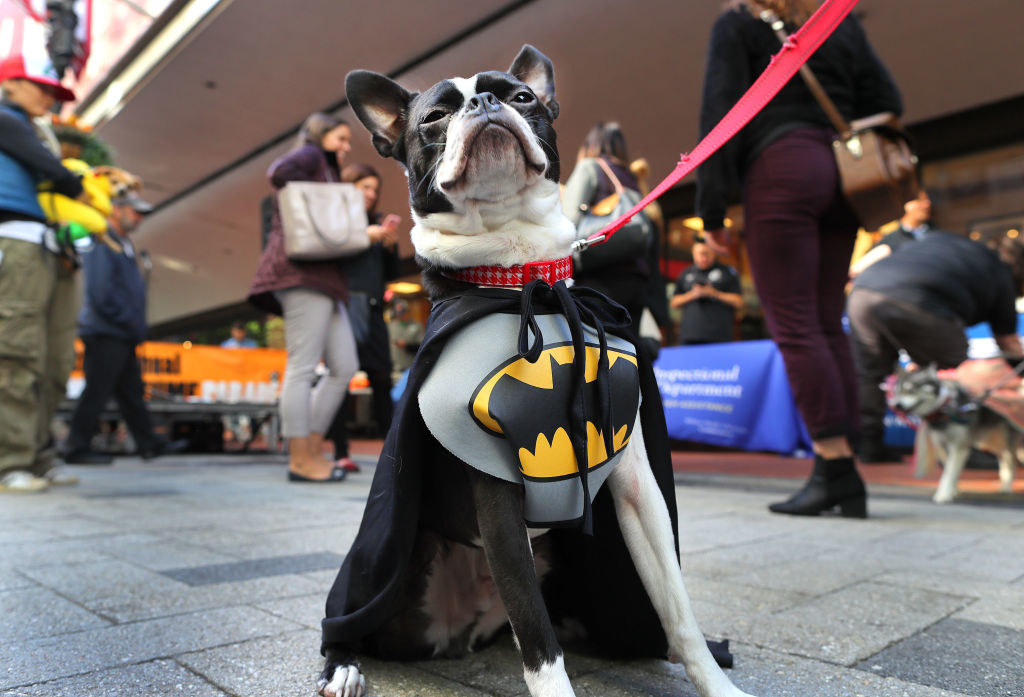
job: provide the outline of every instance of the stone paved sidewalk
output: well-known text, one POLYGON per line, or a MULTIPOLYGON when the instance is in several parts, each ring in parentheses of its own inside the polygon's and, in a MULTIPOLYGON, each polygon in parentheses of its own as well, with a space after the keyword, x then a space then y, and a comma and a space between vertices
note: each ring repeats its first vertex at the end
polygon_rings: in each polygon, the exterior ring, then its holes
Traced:
MULTIPOLYGON (((276 697, 309 696, 319 670, 318 627, 326 592, 357 527, 373 471, 370 466, 338 486, 287 484, 281 456, 168 457, 151 463, 122 458, 111 468, 74 468, 82 483, 40 495, 0 497, 0 696, 130 697, 154 695, 276 697)), ((697 614, 708 637, 730 637, 737 662, 731 678, 748 692, 765 697, 940 697, 944 696, 1013 697, 1024 695, 1024 501, 932 505, 924 491, 873 487, 869 521, 791 518, 769 515, 764 504, 795 488, 791 481, 684 474, 678 487, 684 571, 697 614)), ((399 664, 365 663, 374 697, 526 696, 517 654, 508 639, 465 660, 399 664)), ((696 694, 681 668, 661 661, 609 662, 570 653, 566 661, 579 697, 682 697, 696 694)))

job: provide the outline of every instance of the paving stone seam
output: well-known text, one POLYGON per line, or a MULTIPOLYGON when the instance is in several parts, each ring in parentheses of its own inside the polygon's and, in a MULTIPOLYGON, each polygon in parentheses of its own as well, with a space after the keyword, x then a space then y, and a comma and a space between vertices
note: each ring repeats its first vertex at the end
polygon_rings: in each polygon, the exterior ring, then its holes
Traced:
MULTIPOLYGON (((226 686, 196 670, 176 658, 182 654, 178 654, 170 659, 185 670, 218 689, 231 697, 245 697, 226 686)), ((198 653, 196 652, 186 652, 189 653, 198 653)), ((243 642, 235 642, 238 643, 245 643, 243 642)))
MULTIPOLYGON (((160 620, 170 619, 224 609, 248 608, 255 609, 279 619, 283 619, 305 628, 307 626, 292 618, 279 615, 254 605, 251 600, 247 602, 213 604, 205 607, 196 607, 172 613, 121 621, 111 619, 112 626, 123 627, 160 620)), ((267 602, 290 599, 309 595, 309 593, 298 593, 294 595, 266 597, 257 602, 267 602)), ((65 632, 61 632, 60 636, 90 631, 90 629, 84 629, 65 632)), ((97 611, 89 610, 94 614, 107 618, 97 611)))
POLYGON ((977 546, 979 542, 984 542, 988 536, 978 535, 973 537, 970 541, 965 541, 960 544, 956 544, 951 547, 941 551, 937 551, 932 555, 925 557, 930 560, 936 560, 948 555, 977 546))
MULTIPOLYGON (((148 657, 142 660, 114 664, 80 672, 58 676, 62 680, 90 675, 112 669, 117 669, 142 665, 156 661, 164 660, 178 663, 177 656, 200 653, 247 643, 247 642, 281 636, 291 633, 308 632, 308 629, 300 625, 301 629, 290 629, 280 632, 254 635, 243 639, 205 646, 199 649, 185 651, 174 654, 164 654, 148 657)), ((44 680, 11 686, 4 689, 17 689, 46 683, 59 678, 53 678, 49 680, 44 680)), ((203 678, 220 689, 222 688, 203 676, 203 678)), ((259 608, 252 607, 252 609, 269 614, 259 608)), ((233 697, 241 697, 226 689, 233 697)), ((68 632, 69 635, 78 632, 68 632)))
MULTIPOLYGON (((174 656, 156 656, 133 662, 127 662, 104 666, 76 673, 64 674, 41 680, 21 684, 3 689, 13 692, 0 692, 0 696, 10 694, 28 697, 33 697, 30 693, 19 691, 25 688, 37 686, 52 682, 56 680, 65 681, 97 674, 112 670, 117 670, 140 666, 161 661, 177 662, 174 656)), ((223 689, 201 674, 195 673, 202 679, 219 689, 223 689)), ((234 697, 242 697, 232 692, 225 690, 234 697)), ((217 646, 208 648, 221 648, 217 646)))
MULTIPOLYGON (((110 623, 110 626, 115 626, 119 624, 115 619, 101 612, 88 607, 81 602, 51 586, 45 584, 29 577, 25 577, 34 585, 31 587, 43 589, 90 614, 110 623)), ((45 638, 47 636, 63 636, 91 630, 104 629, 95 627, 79 630, 62 631, 56 634, 35 636, 33 639, 45 638)), ((74 564, 63 565, 66 569, 75 566, 74 564)), ((15 567, 15 572, 20 571, 15 567)))
MULTIPOLYGON (((936 625, 948 619, 954 619, 953 615, 974 603, 978 599, 970 599, 971 601, 952 611, 940 617, 934 621, 919 628, 913 632, 892 641, 874 653, 862 659, 858 659, 857 663, 864 663, 871 660, 883 652, 897 645, 920 635, 926 632, 936 625)), ((849 667, 852 669, 857 669, 853 663, 849 667)), ((966 597, 964 596, 956 596, 952 594, 946 594, 955 597, 966 597)), ((913 683, 923 685, 925 683, 913 683)))

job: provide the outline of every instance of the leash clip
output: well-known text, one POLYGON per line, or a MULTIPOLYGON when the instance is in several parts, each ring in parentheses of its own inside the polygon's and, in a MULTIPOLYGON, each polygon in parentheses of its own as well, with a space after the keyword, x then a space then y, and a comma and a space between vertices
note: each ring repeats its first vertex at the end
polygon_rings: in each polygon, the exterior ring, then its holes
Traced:
POLYGON ((573 253, 584 251, 594 244, 602 242, 606 239, 607 235, 603 233, 593 237, 580 239, 574 241, 571 248, 573 253))

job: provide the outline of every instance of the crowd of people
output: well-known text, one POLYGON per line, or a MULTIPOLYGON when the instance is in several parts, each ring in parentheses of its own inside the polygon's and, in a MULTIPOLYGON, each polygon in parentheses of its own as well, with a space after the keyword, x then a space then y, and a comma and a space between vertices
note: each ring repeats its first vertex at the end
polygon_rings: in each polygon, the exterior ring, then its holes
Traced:
MULTIPOLYGON (((866 516, 866 490, 856 465, 895 458, 883 439, 884 396, 877 386, 892 369, 902 348, 917 363, 953 367, 968 357, 964 327, 987 320, 1002 351, 1015 360, 1024 354, 1016 332, 1014 301, 1024 286, 1024 246, 1006 237, 995 248, 931 227, 931 201, 925 191, 908 203, 899 227, 851 266, 859 219, 842 193, 833 148, 834 128, 803 80, 794 79, 734 138, 697 171, 696 210, 705 231, 691 245, 692 264, 679 275, 669 297, 660 256, 666 229, 657 205, 645 209, 640 250, 600 263, 582 251, 574 282, 599 290, 629 310, 636 339, 655 353, 674 334, 669 307, 681 314, 677 343, 684 345, 730 342, 745 306, 739 272, 718 258, 737 250, 736 230, 726 226, 726 208, 739 196, 743 205, 743 243, 767 329, 783 356, 793 397, 813 441, 814 461, 810 477, 798 493, 769 507, 775 513, 811 516, 838 507, 844 515, 866 516), (647 315, 658 329, 653 337, 642 325, 647 315)), ((75 409, 63 456, 67 464, 107 464, 111 458, 89 448, 103 405, 114 396, 143 457, 154 457, 184 446, 156 435, 147 413, 135 346, 146 337, 145 290, 139 257, 129 237, 151 208, 134 189, 121 191, 112 199, 106 229, 82 255, 85 295, 80 314, 74 294, 76 246, 53 236, 53 222, 36 199, 39 181, 68 198, 89 201, 80 181, 45 144, 32 120, 75 96, 42 67, 15 56, 0 65, 0 406, 0 473, 3 491, 36 491, 75 479, 57 469, 49 425, 71 367, 75 332, 83 339, 86 385, 75 409)), ((408 368, 424 333, 405 299, 395 300, 386 319, 386 284, 399 275, 399 215, 377 211, 383 177, 369 164, 346 164, 352 133, 348 124, 329 114, 313 113, 304 121, 294 147, 271 164, 266 177, 276 192, 293 182, 348 183, 362 193, 369 247, 343 259, 295 261, 286 252, 282 213, 276 196, 267 198, 268 235, 247 297, 255 308, 283 320, 287 360, 279 406, 282 434, 288 441, 288 480, 305 483, 339 483, 359 468, 349 455, 345 398, 354 373, 364 370, 372 392, 372 420, 381 435, 392 422, 392 376, 408 368), (324 456, 326 440, 333 441, 334 458, 324 456)), ((700 117, 701 136, 711 130, 779 51, 779 38, 760 13, 769 9, 793 32, 817 7, 813 0, 736 0, 720 15, 711 32, 700 117)), ((904 110, 899 91, 856 19, 851 16, 811 58, 808 64, 845 119, 904 110)), ((576 224, 646 190, 644 166, 630 160, 623 131, 616 122, 601 121, 587 133, 563 190, 563 213, 576 224)), ((236 349, 257 346, 238 322, 222 346, 236 349)))

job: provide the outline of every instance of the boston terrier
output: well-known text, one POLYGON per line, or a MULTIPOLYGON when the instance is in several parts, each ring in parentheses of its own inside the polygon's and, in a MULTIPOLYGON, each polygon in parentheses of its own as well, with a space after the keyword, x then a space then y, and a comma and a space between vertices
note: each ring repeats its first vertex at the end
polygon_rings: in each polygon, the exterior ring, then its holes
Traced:
MULTIPOLYGON (((471 447, 460 451, 474 426, 448 427, 434 411, 471 411, 458 393, 459 374, 453 374, 451 385, 442 385, 428 409, 429 379, 424 383, 418 399, 406 399, 399 405, 427 427, 405 430, 396 421, 387 443, 378 466, 362 526, 328 599, 323 648, 327 660, 317 688, 323 697, 363 697, 366 681, 354 657, 361 652, 398 660, 463 655, 510 624, 523 661, 526 686, 533 697, 572 697, 574 693, 542 588, 543 577, 557 560, 524 499, 524 484, 477 460, 471 447), (415 479, 416 485, 432 489, 433 504, 384 488, 407 478, 417 459, 429 459, 433 475, 415 479), (394 527, 408 506, 416 507, 411 525, 418 526, 413 549, 406 549, 403 535, 379 532, 394 527), (435 434, 423 447, 402 448, 408 432, 435 434), (441 430, 455 430, 448 443, 441 430)), ((529 44, 522 49, 507 72, 494 71, 443 80, 420 94, 411 93, 386 76, 366 71, 352 71, 345 80, 348 100, 381 156, 395 158, 407 172, 414 228, 410 234, 434 304, 432 321, 446 300, 479 285, 522 287, 519 298, 528 295, 527 283, 503 280, 503 269, 519 271, 570 257, 576 230, 560 209, 560 168, 552 123, 558 114, 552 62, 529 44), (482 267, 488 271, 479 277, 466 273, 482 267), (485 282, 487 273, 495 273, 498 281, 485 282)), ((669 505, 650 464, 637 404, 641 387, 634 367, 628 423, 605 441, 586 441, 593 489, 607 483, 625 560, 632 559, 640 595, 647 594, 653 623, 672 660, 681 660, 701 697, 744 697, 719 668, 700 631, 690 605, 676 552, 669 505)), ((536 451, 521 456, 523 468, 544 467, 559 456, 555 438, 538 437, 536 451)), ((631 345, 608 340, 605 354, 629 373, 631 345)), ((534 355, 521 368, 526 374, 545 361, 548 381, 561 358, 534 355)), ((424 358, 434 372, 463 339, 461 334, 447 342, 441 354, 424 358)), ((417 361, 434 345, 429 334, 444 332, 448 314, 429 328, 417 361)), ((564 270, 546 279, 566 298, 564 270)), ((479 413, 450 416, 490 423, 486 403, 479 413)), ((514 405, 527 415, 542 408, 538 399, 514 405)), ((607 597, 608 606, 629 600, 607 597)))

